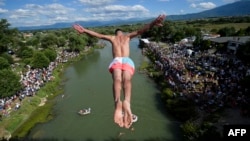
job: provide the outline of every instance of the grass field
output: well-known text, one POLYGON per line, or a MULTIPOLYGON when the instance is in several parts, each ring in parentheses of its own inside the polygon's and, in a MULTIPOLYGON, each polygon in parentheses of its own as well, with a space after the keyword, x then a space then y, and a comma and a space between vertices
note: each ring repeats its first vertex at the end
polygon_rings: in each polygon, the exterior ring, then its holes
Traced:
POLYGON ((218 30, 222 28, 229 27, 227 28, 234 27, 237 32, 239 29, 247 29, 245 28, 250 27, 250 23, 234 23, 218 24, 212 24, 208 23, 208 24, 195 25, 194 27, 200 28, 205 30, 207 31, 211 31, 212 29, 216 29, 218 30))

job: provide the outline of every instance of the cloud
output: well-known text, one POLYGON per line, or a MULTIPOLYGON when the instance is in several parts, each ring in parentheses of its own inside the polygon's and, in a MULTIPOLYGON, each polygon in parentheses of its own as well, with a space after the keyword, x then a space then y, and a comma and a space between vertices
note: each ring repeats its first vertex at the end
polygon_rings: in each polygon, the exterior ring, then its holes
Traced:
POLYGON ((203 3, 195 4, 193 3, 189 6, 193 8, 201 9, 205 10, 215 8, 216 6, 214 3, 210 2, 201 2, 203 3))
POLYGON ((62 5, 57 3, 52 3, 54 4, 42 5, 32 4, 28 4, 23 7, 22 8, 11 11, 8 12, 8 17, 11 23, 13 23, 16 25, 20 26, 19 24, 23 23, 22 24, 21 26, 31 26, 44 25, 53 24, 57 22, 66 22, 72 20, 71 18, 75 9, 66 7, 62 5))
MULTIPOLYGON (((63 5, 58 3, 46 4, 43 5, 30 3, 22 6, 18 9, 10 10, 0 9, 0 14, 3 13, 3 18, 7 18, 10 23, 15 27, 22 26, 31 26, 48 25, 61 22, 85 21, 95 20, 104 21, 118 19, 127 19, 137 17, 148 17, 153 16, 149 14, 150 11, 141 5, 123 6, 125 5, 110 5, 114 0, 78 0, 82 3, 89 4, 92 6, 79 5, 79 2, 77 7, 71 8, 73 7, 69 2, 69 6, 63 5), (82 12, 81 10, 82 7, 82 12)), ((72 3, 76 4, 75 1, 72 3)))
POLYGON ((111 3, 115 1, 113 0, 77 0, 84 5, 93 6, 97 6, 110 4, 111 3))
POLYGON ((35 13, 27 9, 18 9, 14 11, 13 11, 11 15, 10 16, 11 19, 18 19, 23 18, 27 18, 37 15, 35 13))
POLYGON ((54 4, 44 5, 45 6, 33 4, 29 4, 25 6, 26 8, 37 13, 37 14, 46 15, 51 15, 49 14, 56 15, 66 15, 66 14, 71 12, 75 10, 73 8, 69 8, 57 3, 52 3, 54 4))
POLYGON ((0 8, 0 14, 7 13, 8 11, 9 10, 0 8))
POLYGON ((216 5, 214 3, 210 2, 203 2, 205 3, 200 3, 199 6, 200 8, 207 9, 211 9, 216 7, 216 5))
POLYGON ((140 5, 129 6, 117 5, 109 5, 107 6, 95 8, 90 8, 86 9, 86 12, 97 13, 101 13, 105 12, 103 13, 118 12, 129 12, 127 11, 132 12, 150 12, 147 9, 140 5))
POLYGON ((131 18, 136 16, 147 15, 149 12, 149 10, 140 5, 129 6, 117 5, 108 5, 106 6, 99 7, 93 8, 89 8, 85 9, 85 12, 87 12, 94 16, 92 18, 94 19, 105 20, 109 20, 115 17, 118 18, 126 19, 131 18))
MULTIPOLYGON (((149 16, 149 10, 144 7, 141 5, 134 5, 130 6, 120 5, 113 5, 111 4, 115 2, 115 0, 78 0, 83 6, 83 14, 82 14, 77 17, 76 16, 76 20, 80 20, 84 21, 89 20, 93 20, 104 21, 118 19, 127 19, 137 17, 145 17, 149 16)), ((167 0, 163 0, 165 1, 167 0)))

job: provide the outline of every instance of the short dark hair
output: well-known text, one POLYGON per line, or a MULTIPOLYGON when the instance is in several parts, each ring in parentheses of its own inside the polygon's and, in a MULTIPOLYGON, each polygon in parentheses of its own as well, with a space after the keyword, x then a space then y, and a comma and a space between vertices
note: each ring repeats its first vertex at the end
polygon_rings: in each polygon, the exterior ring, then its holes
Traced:
POLYGON ((122 30, 118 28, 118 29, 115 30, 115 34, 116 36, 118 31, 122 31, 122 30))

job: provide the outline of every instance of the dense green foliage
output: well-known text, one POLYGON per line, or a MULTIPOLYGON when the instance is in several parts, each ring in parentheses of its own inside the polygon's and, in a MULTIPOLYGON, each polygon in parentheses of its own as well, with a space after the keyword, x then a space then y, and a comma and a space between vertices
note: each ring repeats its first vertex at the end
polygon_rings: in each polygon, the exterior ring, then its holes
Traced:
POLYGON ((50 62, 54 61, 56 59, 57 55, 56 51, 50 48, 46 48, 48 49, 43 50, 44 55, 48 58, 50 62))
POLYGON ((10 65, 7 59, 6 59, 2 57, 0 57, 0 70, 5 69, 10 67, 10 65))
POLYGON ((44 68, 48 67, 50 62, 49 58, 46 57, 44 53, 40 52, 36 52, 33 56, 32 58, 31 65, 33 68, 44 68))
POLYGON ((6 53, 2 53, 0 56, 6 59, 7 59, 7 60, 9 64, 13 64, 14 62, 14 60, 11 55, 10 55, 6 53))
MULTIPOLYGON (((1 19, 0 24, 0 70, 4 69, 8 69, 8 71, 15 73, 19 72, 24 70, 24 68, 20 68, 11 70, 10 67, 13 63, 13 67, 21 67, 27 65, 29 65, 34 68, 41 68, 48 67, 51 61, 56 61, 58 51, 66 50, 69 51, 75 51, 79 52, 85 49, 85 45, 95 46, 97 39, 86 35, 80 35, 72 29, 49 30, 45 30, 29 31, 21 32, 16 29, 11 29, 10 25, 6 19, 1 19), (18 65, 14 65, 15 62, 18 65), (11 53, 8 52, 11 51, 11 53)), ((1 93, 1 97, 5 97, 14 95, 16 93, 12 90, 20 90, 20 87, 15 85, 18 83, 20 84, 19 79, 14 79, 11 81, 8 79, 4 79, 8 76, 4 75, 6 76, 0 77, 2 81, 9 83, 8 87, 4 86, 8 84, 1 83, 3 87, 0 88, 3 93, 1 93)))
POLYGON ((238 49, 237 54, 236 54, 238 58, 239 58, 245 62, 248 63, 250 63, 250 41, 249 41, 245 44, 241 45, 238 49))
POLYGON ((17 91, 19 91, 22 87, 19 81, 20 80, 20 76, 19 76, 9 69, 2 69, 4 70, 0 70, 0 97, 6 97, 14 95, 17 91))
POLYGON ((0 22, 0 54, 7 51, 9 46, 12 44, 15 45, 15 39, 14 41, 13 36, 17 35, 17 33, 18 33, 16 29, 9 29, 10 24, 8 22, 6 19, 1 19, 0 22))

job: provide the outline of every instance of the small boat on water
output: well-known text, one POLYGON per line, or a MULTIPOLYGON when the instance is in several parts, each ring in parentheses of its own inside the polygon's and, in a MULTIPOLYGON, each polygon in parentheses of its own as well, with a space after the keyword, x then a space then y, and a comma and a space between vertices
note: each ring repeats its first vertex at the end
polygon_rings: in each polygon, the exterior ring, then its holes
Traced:
POLYGON ((137 117, 134 113, 132 116, 132 122, 137 122, 138 118, 138 115, 137 117))
MULTIPOLYGON (((134 114, 132 114, 132 122, 137 122, 138 118, 138 116, 134 114)), ((124 117, 124 112, 123 115, 124 117)))
POLYGON ((83 115, 87 115, 91 113, 91 108, 87 108, 85 109, 81 109, 78 113, 78 114, 83 115))

